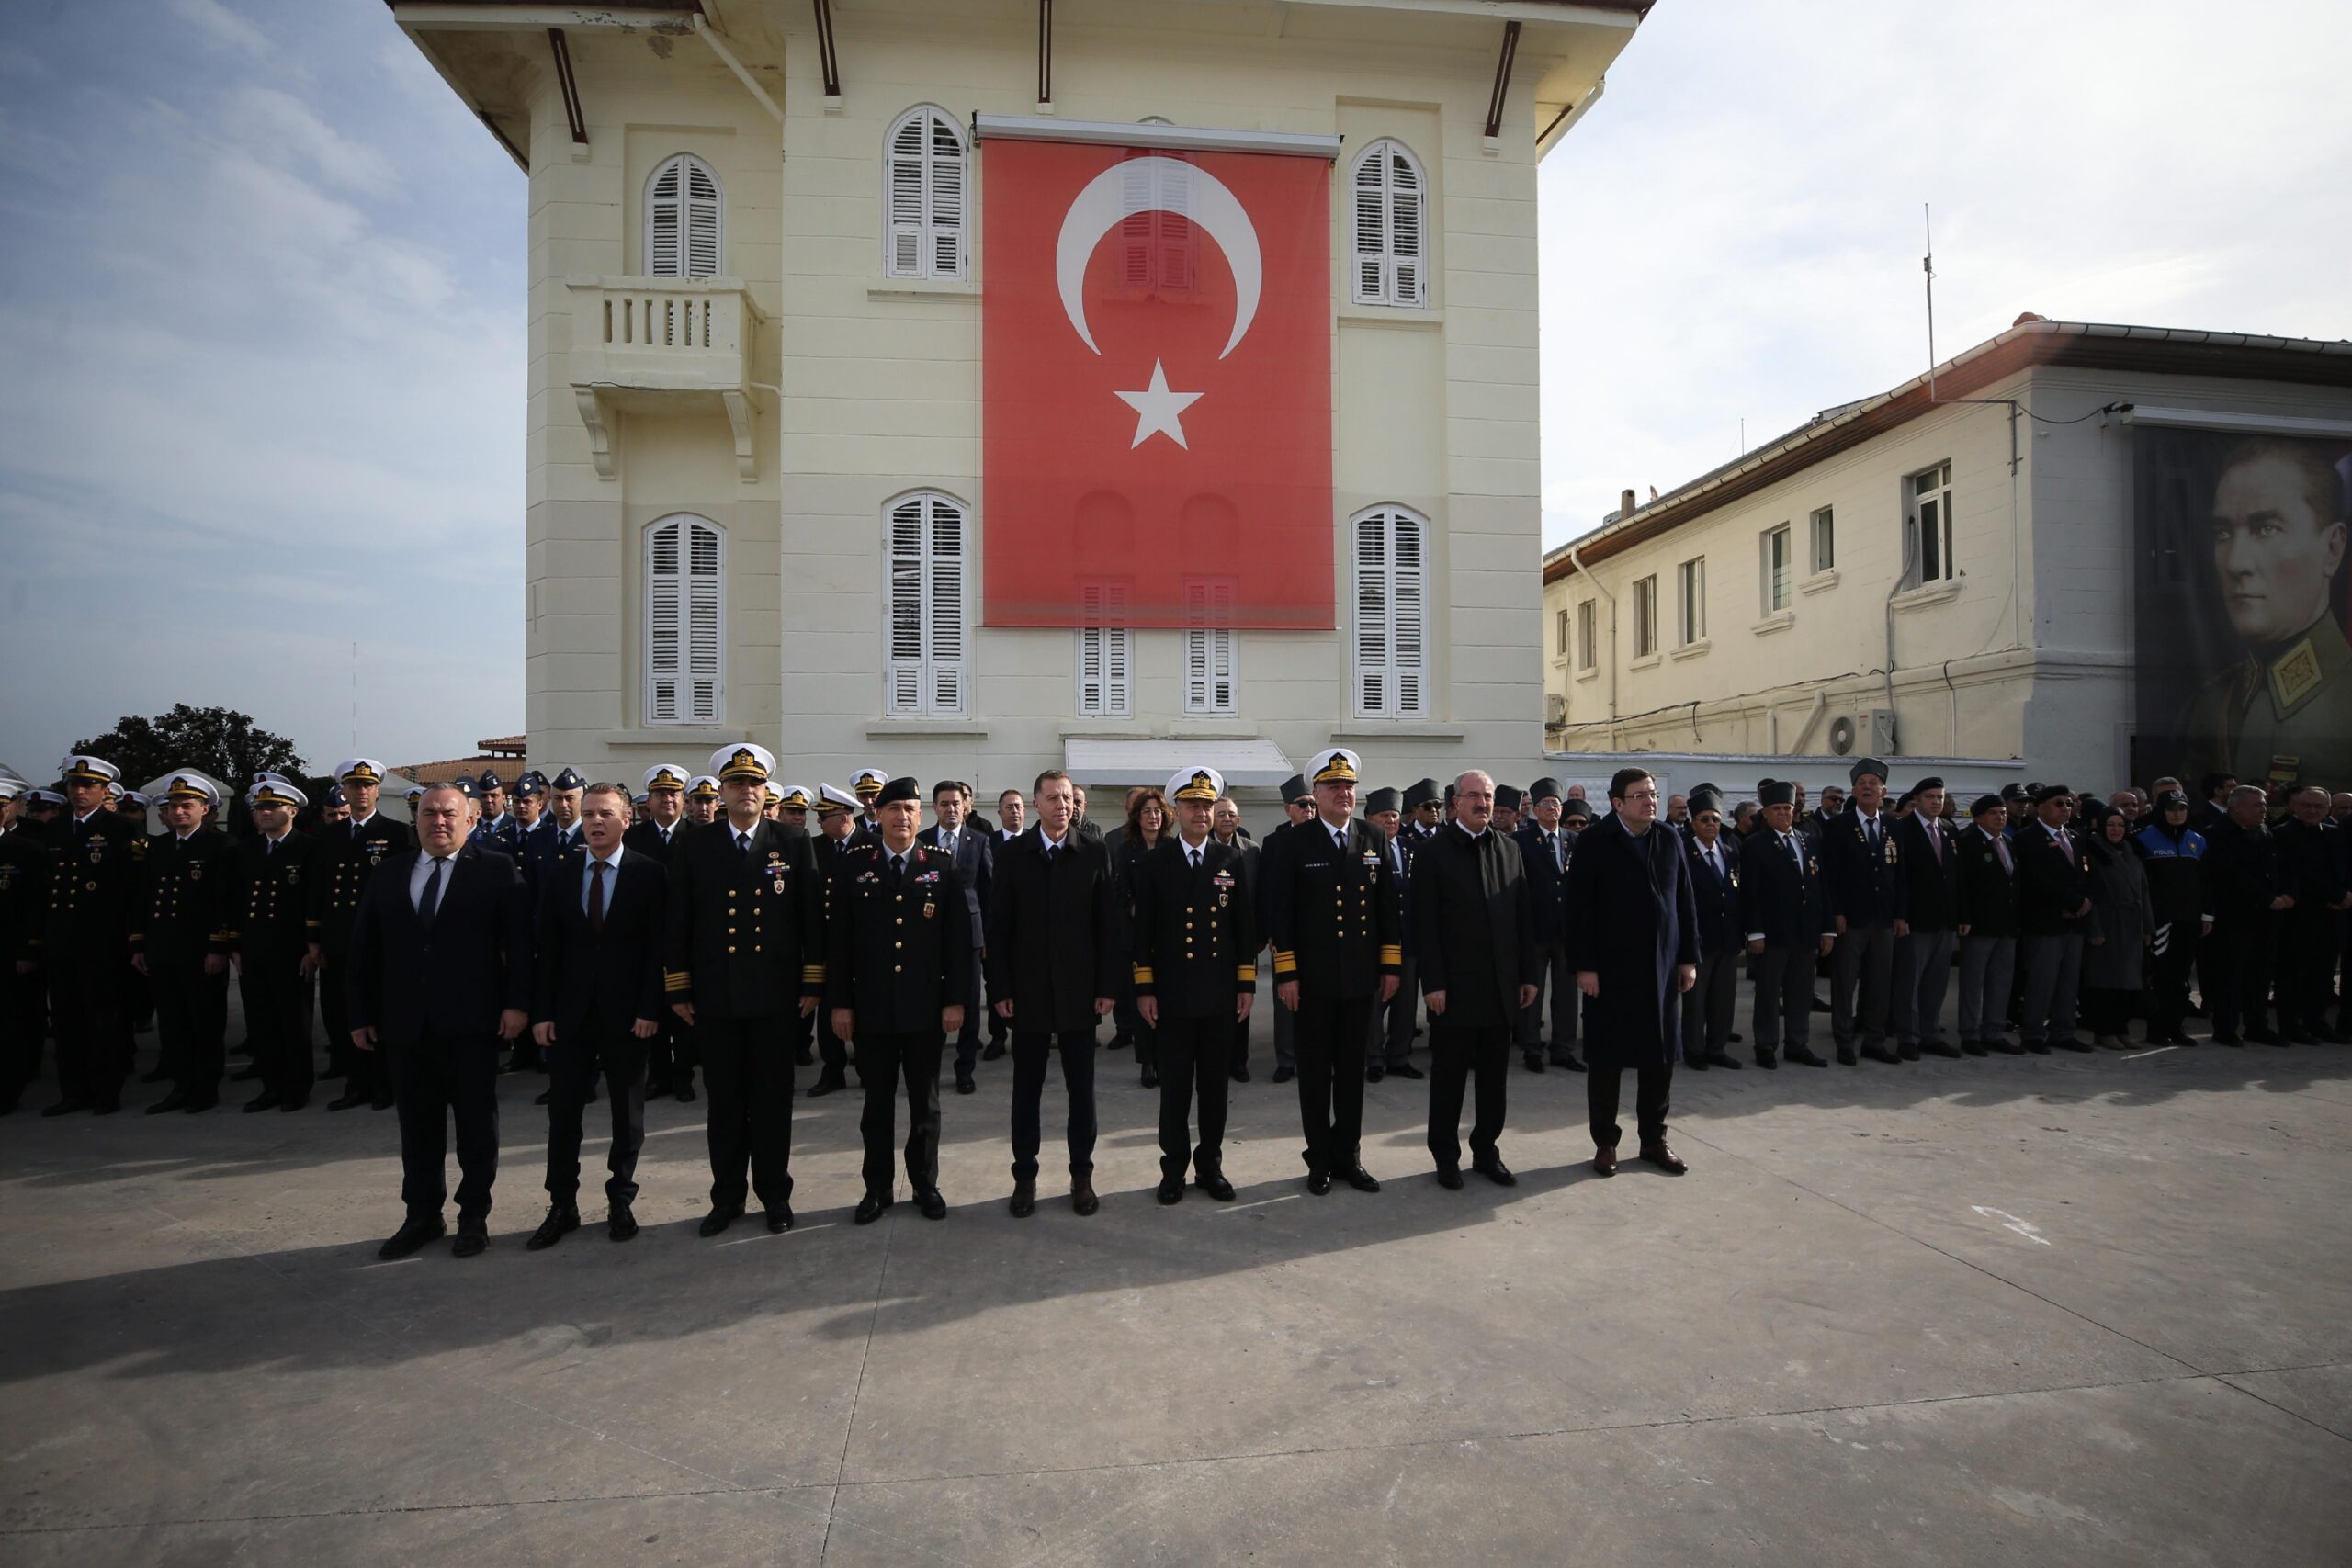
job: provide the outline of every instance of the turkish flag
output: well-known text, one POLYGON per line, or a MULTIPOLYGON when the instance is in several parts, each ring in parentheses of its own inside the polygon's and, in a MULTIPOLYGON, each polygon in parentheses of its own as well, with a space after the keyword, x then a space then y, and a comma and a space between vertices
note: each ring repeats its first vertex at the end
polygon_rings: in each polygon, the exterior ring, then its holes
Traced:
POLYGON ((984 623, 1014 626, 1223 625, 1256 628, 1329 629, 1334 626, 1329 276, 1329 164, 1312 156, 1190 152, 1001 140, 984 142, 984 623))

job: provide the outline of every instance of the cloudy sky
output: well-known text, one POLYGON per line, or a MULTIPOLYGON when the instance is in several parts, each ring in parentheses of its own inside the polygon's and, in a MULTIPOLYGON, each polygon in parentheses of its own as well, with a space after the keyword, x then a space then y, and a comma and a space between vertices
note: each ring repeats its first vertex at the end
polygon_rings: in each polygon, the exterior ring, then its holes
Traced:
MULTIPOLYGON (((524 182, 371 0, 12 0, 0 6, 0 761, 44 772, 74 739, 177 701, 242 706, 325 767, 352 744, 355 671, 361 744, 394 763, 454 755, 521 725, 524 182)), ((2343 107, 2352 10, 2335 0, 2114 6, 1663 0, 1612 73, 1606 99, 1544 168, 1545 543, 1590 527, 1626 486, 1669 488, 1774 434, 1826 406, 1884 389, 1924 368, 1920 207, 1935 204, 1939 344, 1947 355, 1999 330, 2018 313, 2330 337, 2351 334, 2352 118, 2343 107)))

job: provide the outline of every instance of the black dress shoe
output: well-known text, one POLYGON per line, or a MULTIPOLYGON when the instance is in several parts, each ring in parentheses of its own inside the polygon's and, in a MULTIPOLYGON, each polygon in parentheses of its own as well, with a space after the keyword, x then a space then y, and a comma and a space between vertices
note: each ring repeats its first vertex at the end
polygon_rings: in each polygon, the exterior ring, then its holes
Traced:
POLYGON ((2192 1048, 2197 1044, 2196 1041, 2183 1031, 2176 1030, 2164 1036, 2164 1043, 2174 1046, 2192 1048))
POLYGON ((171 1075, 161 1065, 138 1076, 137 1081, 142 1084, 153 1084, 168 1081, 171 1075))
POLYGON ((1217 1168, 1213 1168, 1197 1175, 1195 1184, 1215 1201, 1225 1202, 1232 1201, 1236 1195, 1233 1186, 1217 1168))
POLYGON ((815 1053, 810 1045, 804 1043, 796 1048, 795 1062, 797 1066, 814 1065, 816 1059, 815 1053))
POLYGON ((991 1061, 1002 1058, 1006 1054, 1006 1047, 1001 1040, 992 1039, 983 1047, 979 1058, 984 1061, 991 1061))
POLYGON ((82 1097, 68 1096, 44 1108, 40 1114, 44 1118, 53 1118, 82 1111, 91 1109, 91 1101, 82 1097))
POLYGON ((1984 1043, 1977 1041, 1962 1042, 1959 1049, 1967 1055, 1981 1058, 1988 1055, 1989 1048, 1984 1043))
POLYGON ((1762 1070, 1776 1070, 1779 1064, 1777 1054, 1773 1050, 1759 1048, 1755 1055, 1756 1065, 1762 1070))
POLYGON ((580 1228, 581 1218, 576 1206, 569 1204, 551 1205, 541 1224, 526 1244, 526 1250, 543 1250, 555 1245, 566 1235, 580 1228))
POLYGON ((915 1198, 919 1213, 927 1220, 944 1220, 947 1213, 947 1208, 943 1196, 934 1189, 917 1191, 915 1198))
POLYGON ((2293 1045, 2315 1045, 2319 1043, 2316 1036, 2306 1031, 2299 1028, 2283 1032, 2282 1038, 2286 1043, 2293 1045))
POLYGON ((2212 1043, 2219 1045, 2235 1048, 2242 1047, 2245 1043, 2243 1038, 2234 1032, 2217 1030, 2211 1036, 2212 1043))
POLYGON ((1248 1083, 1251 1081, 1250 1073, 1246 1064, 1235 1063, 1230 1069, 1231 1080, 1238 1083, 1248 1083))
POLYGON ((283 1112, 298 1111, 307 1108, 310 1098, 308 1094, 285 1097, 278 1101, 277 1109, 283 1112))
POLYGON ((1704 1055, 1687 1055, 1680 1065, 1687 1070, 1701 1071, 1708 1070, 1710 1065, 1704 1055))
POLYGON ((973 1074, 967 1069, 958 1069, 956 1074, 955 1083, 956 1090, 958 1094, 968 1095, 976 1092, 976 1084, 973 1074))
POLYGON ((1899 1044, 1896 1049, 1899 1059, 1905 1062, 1917 1062, 1921 1060, 1922 1049, 1917 1043, 1899 1044))
POLYGON ((1358 1163, 1339 1170, 1336 1174, 1356 1190, 1367 1193, 1377 1193, 1380 1190, 1380 1182, 1358 1163))
POLYGON ((1516 1186, 1518 1179, 1497 1155, 1473 1160, 1473 1168, 1495 1185, 1503 1187, 1516 1186))
POLYGON ((1819 1068, 1826 1068, 1829 1064, 1808 1047, 1793 1045, 1786 1048, 1781 1055, 1788 1063, 1819 1068))
POLYGON ((636 1237, 639 1228, 630 1205, 624 1203, 615 1203, 610 1206, 608 1216, 607 1234, 612 1242, 624 1242, 636 1237))
POLYGON ((380 1259, 394 1260, 413 1255, 428 1243, 447 1234, 445 1222, 439 1214, 425 1218, 413 1218, 404 1223, 395 1234, 379 1247, 377 1254, 380 1259))
POLYGON ((1140 1077, 1141 1087, 1148 1089, 1157 1089, 1159 1085, 1160 1079, 1155 1065, 1147 1064, 1140 1068, 1140 1077))
POLYGON ((869 1191, 862 1198, 854 1213, 854 1224, 863 1225, 874 1223, 895 1202, 895 1195, 876 1193, 869 1191))
POLYGON ((1034 1213, 1035 1206, 1035 1186, 1034 1179, 1017 1179, 1009 1204, 1010 1212, 1015 1218, 1028 1218, 1034 1213))
POLYGON ((1962 1049, 1939 1039, 1923 1042, 1918 1048, 1921 1052, 1945 1058, 1959 1059, 1963 1054, 1962 1049))
POLYGON ((1183 1183, 1179 1177, 1163 1177, 1156 1190, 1157 1201, 1163 1205, 1174 1205, 1182 1201, 1183 1194, 1183 1183))
POLYGON ((1287 1064, 1279 1064, 1272 1076, 1272 1081, 1277 1084, 1283 1084, 1292 1081, 1295 1075, 1295 1068, 1287 1064))
MULTIPOLYGON (((1864 1046, 1860 1052, 1860 1055, 1873 1061, 1888 1065, 1901 1065, 1905 1059, 1898 1051, 1880 1046, 1864 1046)), ((1849 1060, 1847 1055, 1841 1052, 1840 1062, 1849 1060)))
POLYGON ((1544 1073, 1546 1065, 1544 1056, 1539 1052, 1528 1051, 1522 1053, 1522 1063, 1525 1070, 1534 1073, 1544 1073))
POLYGON ((1572 1052, 1566 1056, 1552 1064, 1565 1070, 1577 1073, 1583 1073, 1587 1071, 1587 1065, 1581 1057, 1572 1052))
POLYGON ((486 1222, 479 1219, 469 1220, 461 1218, 451 1252, 453 1258, 464 1258, 480 1256, 487 1247, 486 1222))
POLYGON ((1712 1066, 1733 1070, 1740 1070, 1745 1065, 1726 1051, 1711 1051, 1706 1054, 1706 1058, 1712 1066))
POLYGON ((262 1111, 278 1107, 282 1102, 277 1095, 266 1090, 243 1105, 243 1110, 248 1113, 262 1111))
POLYGON ((163 1099, 145 1108, 145 1114, 153 1115, 186 1110, 192 1102, 192 1098, 175 1089, 163 1099))
POLYGON ((1410 1080, 1421 1080, 1425 1078, 1425 1073, 1408 1062, 1391 1065, 1385 1069, 1389 1076, 1410 1080))
POLYGON ((218 1092, 188 1096, 181 1108, 186 1113, 194 1114, 216 1109, 220 1102, 218 1092))
POLYGON ((2090 1043, 2070 1033, 2069 1035, 2051 1043, 2060 1049, 2081 1054, 2090 1054, 2095 1048, 2090 1043))
MULTIPOLYGON (((673 1097, 677 1103, 691 1103, 696 1100, 696 1092, 690 1076, 679 1079, 673 1090, 673 1097)), ((595 1097, 593 1089, 589 1098, 592 1103, 595 1097)))
POLYGON ((369 1104, 371 1097, 364 1091, 349 1090, 329 1102, 327 1108, 330 1111, 338 1111, 369 1104))
POLYGON ((1100 1210, 1099 1199, 1091 1184, 1091 1176, 1074 1176, 1071 1188, 1071 1201, 1074 1212, 1081 1217, 1093 1215, 1100 1210))
POLYGON ((2267 1045, 2277 1045, 2282 1043, 2275 1032, 2266 1028, 2258 1027, 2245 1030, 2245 1038, 2251 1043, 2267 1045))
POLYGON ((765 1211, 764 1220, 767 1231, 770 1235, 782 1234, 790 1230, 795 1224, 795 1215, 787 1203, 765 1211))
POLYGON ((672 1086, 671 1080, 666 1075, 658 1078, 649 1075, 645 1093, 648 1100, 669 1095, 672 1086))
POLYGON ((119 1097, 110 1097, 92 1100, 89 1105, 90 1112, 95 1116, 106 1116, 118 1113, 122 1108, 119 1097))
POLYGON ((1835 1049, 1836 1061, 1841 1066, 1853 1066, 1859 1065, 1859 1058, 1854 1048, 1849 1046, 1835 1049))
POLYGON ((2052 1046, 2046 1042, 2031 1040, 2021 1040, 2020 1043, 2024 1053, 2035 1055, 2047 1055, 2051 1054, 2052 1046))
POLYGON ((1614 1146, 1602 1147, 1597 1146, 1592 1168, 1598 1176, 1604 1178, 1613 1177, 1616 1173, 1618 1162, 1614 1146))
POLYGON ((1464 1185, 1464 1180, 1458 1164, 1441 1164, 1436 1170, 1436 1179, 1441 1187, 1449 1190, 1461 1190, 1464 1185))
POLYGON ((821 1072, 807 1092, 808 1098, 822 1098, 846 1088, 843 1075, 836 1070, 829 1068, 821 1072))
POLYGON ((552 1086, 548 1089, 542 1089, 535 1098, 533 1102, 536 1106, 544 1107, 549 1105, 552 1096, 552 1086))
POLYGON ((1671 1175, 1679 1176, 1687 1171, 1687 1164, 1664 1142, 1642 1144, 1638 1156, 1640 1159, 1671 1175))
POLYGON ((1385 1076, 1385 1068, 1383 1063, 1375 1061, 1367 1065, 1365 1074, 1366 1083, 1374 1084, 1382 1082, 1385 1076))
POLYGON ((1986 1049, 1992 1052, 2010 1055, 2020 1055, 2026 1054, 2026 1048, 2022 1043, 2010 1041, 2005 1036, 1999 1036, 1984 1043, 1986 1049))
POLYGON ((1331 1173, 1324 1170, 1310 1170, 1306 1179, 1306 1189, 1310 1194, 1317 1196, 1327 1195, 1331 1190, 1333 1181, 1331 1173))
POLYGON ((700 1223, 698 1229, 699 1235, 706 1238, 715 1236, 724 1232, 743 1212, 740 1205, 715 1205, 700 1223))

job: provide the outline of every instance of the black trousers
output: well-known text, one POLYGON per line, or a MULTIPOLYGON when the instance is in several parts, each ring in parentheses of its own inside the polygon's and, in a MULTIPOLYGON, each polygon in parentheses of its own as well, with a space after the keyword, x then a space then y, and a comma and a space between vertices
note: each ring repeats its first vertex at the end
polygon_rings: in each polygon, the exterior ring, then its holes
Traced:
POLYGON ((245 1018, 247 1043, 265 1091, 283 1100, 308 1097, 315 1081, 311 1024, 314 987, 312 978, 300 973, 301 954, 253 953, 243 955, 238 983, 245 1018))
POLYGON ((2220 916, 2200 946, 2198 969, 2212 1028, 2219 1033, 2266 1029, 2274 957, 2274 921, 2267 911, 2220 916))
MULTIPOLYGON (((849 1065, 850 1054, 848 1045, 839 1038, 832 1029, 830 1008, 820 1004, 815 1014, 818 1053, 822 1070, 837 1077, 843 1076, 849 1065)), ((861 1068, 859 1080, 864 1081, 864 1074, 861 1068)))
POLYGON ((1408 955, 1403 962, 1397 993, 1386 1003, 1374 1003, 1370 1013, 1370 1035, 1367 1044, 1368 1056, 1379 1059, 1385 1066, 1392 1067, 1408 1063, 1419 1002, 1417 959, 1408 955))
POLYGON ((46 988, 42 976, 17 974, 14 954, 0 955, 0 1105, 14 1106, 39 1076, 48 1031, 46 988))
POLYGON ((206 973, 207 954, 200 947, 194 951, 150 952, 147 957, 149 980, 154 1000, 162 1064, 180 1093, 196 1098, 217 1098, 226 1066, 225 1040, 228 966, 224 957, 220 975, 206 973))
POLYGON ((712 1179, 710 1196, 714 1208, 744 1208, 748 1193, 755 1193, 765 1209, 773 1211, 787 1205, 794 1187, 789 1168, 794 1069, 783 1015, 722 1018, 697 1010, 695 1042, 704 1066, 707 1143, 712 1179))
POLYGON ((345 1093, 380 1101, 389 1096, 397 1101, 397 1087, 390 1081, 390 1059, 382 1050, 362 1051, 352 1044, 347 1021, 347 990, 348 957, 325 954, 320 976, 322 1010, 329 1032, 329 1059, 331 1068, 337 1060, 338 1044, 347 1077, 345 1093))
POLYGON ((1227 1117, 1231 1047, 1236 1019, 1227 1011, 1212 1016, 1178 1018, 1162 1012, 1157 1032, 1160 1089, 1159 1133, 1163 1180, 1180 1180, 1189 1167, 1204 1176, 1221 1169, 1223 1142, 1227 1117), (1196 1083, 1198 1095, 1200 1138, 1197 1145, 1191 1145, 1191 1113, 1196 1083))
POLYGON ((1808 1046, 1815 979, 1816 945, 1768 946, 1761 954, 1751 954, 1747 964, 1754 989, 1752 1021, 1753 1046, 1759 1062, 1779 1049, 1783 1043, 1792 1047, 1808 1046))
POLYGON ((1068 1102, 1067 1139, 1071 1174, 1091 1176, 1098 1125, 1093 1087, 1097 1035, 1092 1029, 1055 1032, 1013 1029, 1011 1043, 1014 1074, 1011 1114, 1012 1140, 1014 1156, 1011 1170, 1016 1180, 1035 1179, 1042 1145, 1042 1098, 1049 1057, 1058 1050, 1068 1102))
POLYGON ((432 1037, 419 1042, 379 1045, 375 1053, 356 1052, 356 1056, 385 1055, 400 1125, 403 1204, 410 1219, 437 1218, 447 1199, 446 1165, 452 1120, 460 1179, 456 1194, 459 1220, 487 1220, 499 1156, 498 1061, 503 1043, 494 1033, 477 1036, 432 1037))
POLYGON ((1887 1023, 1893 987, 1894 941, 1891 925, 1852 926, 1837 939, 1832 954, 1832 1034, 1838 1049, 1842 1053, 1854 1049, 1858 1021, 1861 1044, 1884 1050, 1887 1043, 1887 1023))
POLYGON ((633 1204, 639 1190, 633 1176, 644 1140, 643 1109, 650 1048, 661 1041, 639 1041, 626 1024, 616 1030, 592 1021, 581 1040, 560 1033, 550 1052, 549 1116, 546 1186, 553 1203, 568 1206, 577 1203, 584 1105, 599 1073, 605 1081, 610 1106, 611 1132, 605 1193, 610 1204, 633 1204))
POLYGON ((1293 1026, 1306 1163, 1311 1172, 1328 1172, 1359 1165, 1366 1043, 1374 997, 1368 994, 1345 999, 1302 995, 1293 1026))
POLYGON ((2288 910, 2277 919, 2277 1000, 2279 1030, 2316 1032, 2328 1028, 2327 1017, 2337 944, 2335 912, 2322 908, 2288 910))
POLYGON ((1681 995, 1681 1058, 1687 1062, 1695 1057, 1703 1060, 1711 1054, 1726 1054, 1736 1013, 1738 947, 1702 955, 1692 988, 1681 995))
POLYGON ((990 1011, 983 1006, 983 965, 978 949, 975 948, 973 953, 972 978, 965 1005, 964 1021, 956 1042, 955 1063, 958 1072, 970 1071, 977 1062, 982 1042, 983 1016, 990 1011))
POLYGON ((1475 1079, 1474 1122, 1468 1144, 1475 1160, 1494 1156, 1505 1120, 1510 1058, 1513 1031, 1510 1024, 1457 1028, 1442 1014, 1430 1021, 1430 1122, 1426 1141, 1439 1167, 1459 1167, 1461 1148, 1459 1128, 1465 1085, 1475 1079))
MULTIPOLYGON (((693 1027, 667 1010, 661 1032, 650 1042, 640 1043, 646 1046, 646 1077, 649 1082, 666 1091, 692 1081, 695 1067, 698 1061, 693 1027)), ((809 1021, 794 1016, 786 1022, 786 1032, 796 1039, 806 1039, 809 1021)), ((548 1065, 552 1073, 554 1066, 552 1056, 548 1065)))
POLYGON ((1555 1064, 1566 1063, 1575 1056, 1578 1036, 1578 1010, 1581 998, 1566 953, 1565 942, 1538 943, 1537 998, 1528 1008, 1521 1010, 1517 1023, 1517 1044, 1523 1052, 1534 1052, 1544 1044, 1539 1038, 1544 1013, 1548 1006, 1551 1026, 1548 1045, 1548 1059, 1555 1064))
POLYGON ((864 1145, 863 1176, 868 1192, 888 1195, 893 1190, 896 1100, 902 1082, 909 1109, 909 1129, 904 1152, 906 1172, 917 1194, 936 1189, 940 1125, 939 1078, 945 1041, 943 1031, 888 1035, 860 1030, 855 1041, 865 1098, 860 1123, 864 1145))
MULTIPOLYGON (((1637 1069, 1636 1111, 1638 1138, 1645 1145, 1664 1141, 1673 1069, 1671 1062, 1640 1064, 1637 1069)), ((1597 1147, 1616 1148, 1623 1134, 1616 1120, 1620 1102, 1620 1067, 1589 1065, 1588 1096, 1592 1134, 1597 1147)))
POLYGON ((2200 942, 2201 920, 2192 917, 2160 926, 2147 960, 2147 977, 2151 1002, 2150 1029, 2151 1038, 2158 1041, 2181 1032, 2188 1009, 2189 974, 2200 942))
POLYGON ((50 1012, 56 1043, 60 1089, 64 1098, 85 1100, 100 1107, 118 1105, 131 1061, 132 1038, 126 978, 133 975, 125 954, 113 963, 93 956, 51 954, 50 961, 60 965, 49 973, 50 1012))

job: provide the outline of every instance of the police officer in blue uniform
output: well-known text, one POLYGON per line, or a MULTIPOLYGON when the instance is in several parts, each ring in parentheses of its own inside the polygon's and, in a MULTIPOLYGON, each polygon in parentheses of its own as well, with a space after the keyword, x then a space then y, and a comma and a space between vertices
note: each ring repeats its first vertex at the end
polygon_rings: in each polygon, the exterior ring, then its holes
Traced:
POLYGON ((507 808, 505 786, 494 769, 485 769, 475 781, 481 818, 469 837, 469 844, 494 849, 514 857, 518 852, 522 835, 522 826, 507 808))

